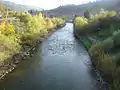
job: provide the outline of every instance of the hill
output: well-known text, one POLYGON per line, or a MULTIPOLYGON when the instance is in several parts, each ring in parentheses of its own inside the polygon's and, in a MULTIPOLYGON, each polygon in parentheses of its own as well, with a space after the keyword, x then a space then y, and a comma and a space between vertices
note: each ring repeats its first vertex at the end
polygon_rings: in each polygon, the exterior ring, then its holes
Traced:
POLYGON ((59 16, 69 16, 67 17, 72 18, 74 14, 81 16, 83 15, 86 10, 89 10, 89 12, 92 12, 90 13, 95 14, 99 12, 101 8, 105 9, 106 10, 116 10, 117 12, 120 11, 120 1, 116 0, 99 0, 101 1, 94 2, 90 2, 86 4, 78 5, 69 5, 61 6, 57 8, 50 10, 45 11, 42 13, 46 14, 47 12, 48 15, 59 16))
POLYGON ((17 11, 21 11, 25 12, 32 9, 33 10, 39 10, 39 11, 43 10, 43 9, 39 7, 31 6, 24 5, 13 3, 14 2, 0 0, 0 4, 1 3, 5 5, 9 8, 17 11))

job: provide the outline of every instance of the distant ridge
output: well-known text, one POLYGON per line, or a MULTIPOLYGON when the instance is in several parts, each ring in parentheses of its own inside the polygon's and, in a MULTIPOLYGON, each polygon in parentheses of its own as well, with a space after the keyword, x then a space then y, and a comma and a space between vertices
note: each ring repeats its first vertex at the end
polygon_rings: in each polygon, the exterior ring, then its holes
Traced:
POLYGON ((67 17, 72 18, 74 14, 81 16, 85 14, 83 13, 87 10, 89 10, 90 13, 95 14, 99 12, 102 7, 104 10, 114 10, 118 12, 120 11, 120 1, 118 0, 99 0, 96 2, 90 2, 85 4, 79 5, 72 5, 74 4, 69 5, 61 6, 57 8, 50 10, 43 11, 44 14, 46 14, 46 13, 50 15, 57 16, 69 16, 67 17))
POLYGON ((18 4, 8 1, 0 0, 0 3, 2 3, 8 7, 9 8, 14 10, 19 11, 25 12, 32 9, 33 10, 35 10, 42 11, 43 9, 39 7, 31 6, 24 5, 18 4))

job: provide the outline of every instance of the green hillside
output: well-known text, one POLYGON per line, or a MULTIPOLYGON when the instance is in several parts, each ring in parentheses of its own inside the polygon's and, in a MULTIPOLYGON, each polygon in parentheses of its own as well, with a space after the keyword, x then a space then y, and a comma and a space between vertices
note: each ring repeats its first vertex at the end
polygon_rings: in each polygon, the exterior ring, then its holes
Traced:
POLYGON ((102 7, 104 10, 114 10, 118 12, 120 11, 120 1, 118 0, 101 0, 101 1, 86 3, 88 4, 76 5, 69 5, 61 6, 57 8, 50 10, 44 11, 44 14, 46 14, 46 13, 50 15, 59 16, 67 16, 71 18, 69 19, 72 19, 74 14, 78 15, 79 16, 83 16, 85 11, 88 10, 89 10, 90 13, 95 14, 99 12, 102 7))

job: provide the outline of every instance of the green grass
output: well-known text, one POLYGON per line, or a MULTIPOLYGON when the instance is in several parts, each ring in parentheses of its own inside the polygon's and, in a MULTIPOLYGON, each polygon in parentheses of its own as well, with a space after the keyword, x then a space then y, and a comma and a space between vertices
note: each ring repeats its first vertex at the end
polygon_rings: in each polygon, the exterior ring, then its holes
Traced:
POLYGON ((90 49, 92 45, 92 41, 87 37, 81 36, 80 39, 85 45, 87 48, 88 49, 90 49))

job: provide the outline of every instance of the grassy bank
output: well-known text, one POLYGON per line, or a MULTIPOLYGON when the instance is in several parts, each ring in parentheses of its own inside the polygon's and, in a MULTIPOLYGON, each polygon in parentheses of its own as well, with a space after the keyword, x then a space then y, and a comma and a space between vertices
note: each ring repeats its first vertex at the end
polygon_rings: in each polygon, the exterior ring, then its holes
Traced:
POLYGON ((101 72, 103 76, 107 76, 106 82, 107 80, 109 84, 109 90, 120 90, 119 84, 120 84, 119 70, 120 66, 119 62, 120 62, 120 45, 119 41, 120 39, 120 20, 115 11, 106 11, 102 10, 96 15, 90 17, 92 18, 87 19, 83 17, 76 17, 76 19, 74 21, 74 25, 75 33, 82 41, 86 46, 87 47, 93 62, 97 69, 101 72))
MULTIPOLYGON (((0 24, 0 77, 3 77, 7 72, 12 70, 11 66, 12 67, 16 66, 20 59, 24 58, 28 52, 31 48, 36 46, 37 43, 42 41, 43 39, 47 37, 49 32, 50 32, 54 29, 61 27, 65 24, 65 21, 59 18, 50 18, 44 17, 40 12, 38 15, 34 16, 28 13, 19 12, 13 11, 11 9, 10 13, 11 14, 7 13, 7 16, 4 20, 4 16, 0 24), (10 21, 8 20, 7 19, 7 18, 11 18, 14 17, 15 19, 10 21)), ((4 11, 5 12, 9 12, 4 10, 6 10, 7 9, 3 9, 4 11)), ((6 13, 2 13, 4 14, 2 15, 6 15, 6 13)))

